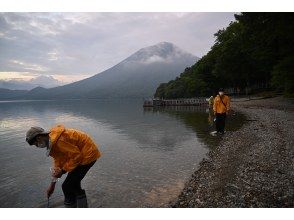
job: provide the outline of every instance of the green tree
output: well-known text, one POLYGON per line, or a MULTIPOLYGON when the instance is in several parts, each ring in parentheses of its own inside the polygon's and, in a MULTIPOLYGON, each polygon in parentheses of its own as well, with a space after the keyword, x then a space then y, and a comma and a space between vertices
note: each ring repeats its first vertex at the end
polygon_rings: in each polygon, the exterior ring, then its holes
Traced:
POLYGON ((285 95, 289 96, 294 97, 294 56, 289 56, 291 57, 287 57, 281 61, 275 66, 273 70, 273 74, 271 82, 274 87, 279 91, 284 91, 285 95))
POLYGON ((267 84, 271 83, 272 87, 289 95, 293 94, 293 71, 294 31, 294 13, 241 13, 235 15, 236 21, 230 23, 228 27, 219 31, 215 34, 216 40, 210 51, 195 64, 190 68, 186 68, 184 72, 177 78, 165 84, 160 85, 155 94, 156 97, 170 98, 191 97, 196 96, 211 95, 218 87, 235 88, 243 89, 254 85, 267 84))

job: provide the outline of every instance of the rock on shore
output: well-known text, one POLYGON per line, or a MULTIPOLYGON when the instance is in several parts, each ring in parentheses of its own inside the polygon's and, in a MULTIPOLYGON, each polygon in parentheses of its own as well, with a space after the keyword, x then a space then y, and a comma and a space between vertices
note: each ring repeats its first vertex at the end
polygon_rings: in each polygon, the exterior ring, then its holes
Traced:
POLYGON ((208 159, 205 159, 201 162, 200 167, 193 175, 176 201, 171 203, 171 207, 294 207, 294 114, 293 101, 278 97, 276 98, 237 102, 232 102, 232 107, 235 111, 239 111, 247 115, 247 121, 241 129, 235 132, 225 134, 221 143, 215 150, 209 152, 208 159))

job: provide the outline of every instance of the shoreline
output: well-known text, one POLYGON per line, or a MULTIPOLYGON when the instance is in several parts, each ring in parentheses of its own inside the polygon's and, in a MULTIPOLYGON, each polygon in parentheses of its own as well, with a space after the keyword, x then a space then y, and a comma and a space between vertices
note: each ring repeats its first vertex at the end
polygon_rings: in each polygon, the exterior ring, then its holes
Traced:
POLYGON ((215 149, 210 151, 207 158, 203 159, 200 164, 199 169, 194 172, 177 199, 169 204, 170 207, 294 207, 294 139, 294 107, 293 100, 286 99, 281 97, 273 98, 232 102, 232 109, 245 114, 248 120, 238 131, 226 133, 221 142, 215 149))

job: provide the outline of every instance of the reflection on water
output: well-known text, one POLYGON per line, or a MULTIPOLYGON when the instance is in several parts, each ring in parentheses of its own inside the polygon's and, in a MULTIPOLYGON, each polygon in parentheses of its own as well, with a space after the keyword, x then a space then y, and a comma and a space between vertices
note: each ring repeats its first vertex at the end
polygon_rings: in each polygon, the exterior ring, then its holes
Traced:
MULTIPOLYGON (((153 207, 165 205, 170 199, 175 198, 193 171, 208 151, 206 146, 213 147, 218 140, 208 135, 211 125, 209 121, 209 111, 202 108, 184 107, 157 109, 143 109, 141 100, 124 101, 90 100, 71 100, 66 101, 0 102, 0 164, 1 168, 0 175, 0 207, 39 207, 45 202, 45 191, 50 180, 49 168, 51 164, 51 158, 46 157, 44 151, 28 146, 25 142, 25 131, 32 126, 38 126, 49 128, 60 123, 89 133, 100 146, 103 155, 86 176, 83 184, 89 198, 91 207, 153 207)), ((57 185, 57 189, 53 196, 52 200, 60 203, 62 199, 62 192, 60 188, 63 179, 57 185)), ((237 117, 229 122, 228 129, 235 129, 240 123, 237 117)))
MULTIPOLYGON (((222 140, 221 136, 212 137, 214 136, 209 135, 210 132, 215 130, 215 126, 214 121, 215 117, 213 113, 213 110, 202 106, 169 106, 162 108, 145 108, 145 112, 150 113, 155 113, 167 114, 174 117, 178 120, 183 122, 183 124, 189 129, 193 129, 199 141, 206 144, 206 146, 212 149, 222 140)), ((236 130, 240 128, 243 124, 245 120, 245 116, 242 114, 237 112, 233 112, 227 117, 226 122, 226 132, 231 132, 236 130)))

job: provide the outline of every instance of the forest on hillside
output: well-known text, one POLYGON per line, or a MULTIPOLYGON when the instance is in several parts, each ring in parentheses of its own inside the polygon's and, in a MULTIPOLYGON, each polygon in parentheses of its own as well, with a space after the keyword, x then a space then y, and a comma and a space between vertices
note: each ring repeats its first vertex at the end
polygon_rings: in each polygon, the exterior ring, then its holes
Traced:
POLYGON ((236 93, 259 92, 263 90, 270 90, 278 92, 282 92, 287 96, 293 97, 294 91, 294 13, 261 13, 243 13, 235 14, 235 21, 230 23, 228 27, 218 31, 215 35, 215 42, 208 53, 192 66, 185 69, 181 75, 175 79, 159 85, 154 96, 160 98, 184 98, 213 95, 221 87, 226 88, 229 93, 236 93))

